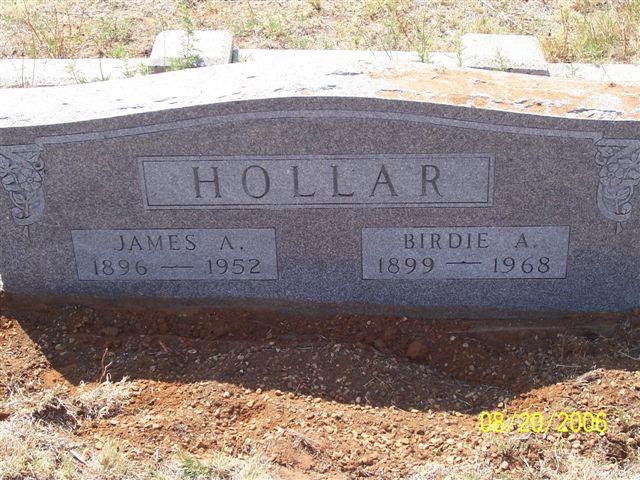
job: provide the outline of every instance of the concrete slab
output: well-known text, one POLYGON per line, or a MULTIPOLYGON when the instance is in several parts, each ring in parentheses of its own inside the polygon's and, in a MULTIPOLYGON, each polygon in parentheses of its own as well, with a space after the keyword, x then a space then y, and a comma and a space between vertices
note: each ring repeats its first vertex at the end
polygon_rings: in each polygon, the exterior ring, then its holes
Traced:
POLYGON ((190 34, 181 30, 168 30, 159 33, 156 37, 149 60, 149 66, 153 69, 165 69, 176 64, 181 65, 192 62, 192 66, 209 66, 230 63, 232 59, 233 47, 233 36, 230 32, 222 30, 209 30, 195 31, 190 34))
POLYGON ((148 70, 146 58, 119 59, 109 58, 101 59, 0 59, 0 87, 19 87, 69 85, 107 80, 121 79, 142 74, 148 70))
POLYGON ((316 50, 260 49, 236 49, 234 52, 234 63, 255 62, 264 62, 268 63, 277 62, 285 62, 344 61, 409 62, 421 62, 420 57, 416 52, 398 51, 341 50, 316 50))
POLYGON ((534 36, 516 35, 476 34, 466 34, 461 37, 462 53, 462 67, 478 68, 540 75, 549 75, 547 64, 539 42, 534 36))
MULTIPOLYGON (((333 50, 296 50, 274 49, 234 49, 233 63, 256 62, 298 62, 335 61, 366 61, 400 63, 422 63, 421 59, 417 52, 405 51, 333 50)), ((440 66, 453 67, 460 66, 456 54, 449 52, 431 52, 427 63, 440 66)))
POLYGON ((596 64, 574 63, 561 63, 557 64, 548 64, 549 70, 551 76, 563 78, 572 78, 588 80, 607 81, 618 83, 640 83, 640 65, 628 64, 596 64))

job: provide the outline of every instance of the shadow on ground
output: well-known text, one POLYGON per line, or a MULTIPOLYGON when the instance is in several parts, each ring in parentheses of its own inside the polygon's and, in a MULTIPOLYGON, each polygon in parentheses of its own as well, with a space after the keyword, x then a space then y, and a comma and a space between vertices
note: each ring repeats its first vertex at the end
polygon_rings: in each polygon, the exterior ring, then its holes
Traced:
POLYGON ((528 391, 576 377, 596 368, 623 370, 640 370, 640 315, 636 313, 569 316, 520 320, 433 320, 421 318, 318 314, 311 318, 281 313, 149 304, 92 302, 65 304, 5 297, 1 297, 3 318, 17 322, 60 374, 72 384, 102 380, 108 373, 113 380, 125 377, 183 384, 212 381, 247 388, 309 396, 351 404, 366 404, 376 407, 393 406, 403 410, 442 410, 473 413, 496 408, 499 403, 528 391))

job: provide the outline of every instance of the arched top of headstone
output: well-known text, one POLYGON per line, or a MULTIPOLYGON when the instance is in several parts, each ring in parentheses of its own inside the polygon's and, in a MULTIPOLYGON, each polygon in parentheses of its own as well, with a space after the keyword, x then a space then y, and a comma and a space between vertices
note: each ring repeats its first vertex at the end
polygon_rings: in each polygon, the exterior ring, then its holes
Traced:
POLYGON ((231 64, 116 80, 67 86, 18 89, 0 89, 0 128, 57 124, 76 122, 188 107, 232 102, 295 97, 330 97, 369 98, 449 105, 555 117, 612 120, 640 119, 640 87, 617 85, 613 83, 543 77, 469 69, 444 68, 420 63, 400 63, 357 61, 328 61, 316 63, 284 62, 273 65, 264 62, 231 64))

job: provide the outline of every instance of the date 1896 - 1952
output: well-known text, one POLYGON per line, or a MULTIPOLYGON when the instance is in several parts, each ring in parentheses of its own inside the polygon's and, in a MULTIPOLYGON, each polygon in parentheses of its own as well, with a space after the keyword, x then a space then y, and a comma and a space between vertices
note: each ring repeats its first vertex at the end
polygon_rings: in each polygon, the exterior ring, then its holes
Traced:
MULTIPOLYGON (((241 258, 217 258, 215 259, 207 259, 205 263, 205 269, 208 274, 213 275, 225 275, 230 276, 248 274, 261 274, 260 267, 261 263, 259 259, 251 258, 247 259, 241 258)), ((142 277, 148 275, 153 266, 147 264, 142 260, 132 261, 125 259, 95 259, 93 263, 95 276, 110 276, 117 275, 124 276, 133 274, 142 277)), ((180 266, 161 266, 157 268, 180 268, 187 269, 196 268, 196 265, 182 265, 180 266)))

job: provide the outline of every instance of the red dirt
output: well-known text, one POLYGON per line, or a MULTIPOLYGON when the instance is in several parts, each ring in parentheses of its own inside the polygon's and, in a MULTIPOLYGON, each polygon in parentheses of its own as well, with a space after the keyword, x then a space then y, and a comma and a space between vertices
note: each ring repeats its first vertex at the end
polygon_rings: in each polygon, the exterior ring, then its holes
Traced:
POLYGON ((137 305, 24 303, 0 296, 0 398, 7 394, 8 386, 18 384, 34 390, 59 384, 72 389, 82 381, 97 382, 106 372, 115 380, 129 376, 136 392, 124 411, 113 418, 85 422, 74 434, 97 445, 109 437, 121 438, 139 455, 188 451, 202 457, 223 447, 232 454, 261 450, 291 478, 364 478, 400 478, 428 460, 448 464, 475 461, 516 473, 525 460, 534 464, 552 446, 560 445, 586 455, 597 450, 616 462, 637 454, 640 441, 640 315, 636 313, 532 321, 482 320, 474 321, 342 316, 307 319, 290 315, 182 307, 171 310, 137 305), (605 433, 501 434, 481 433, 477 417, 482 410, 503 410, 507 413, 555 410, 606 411, 610 429, 605 433))

